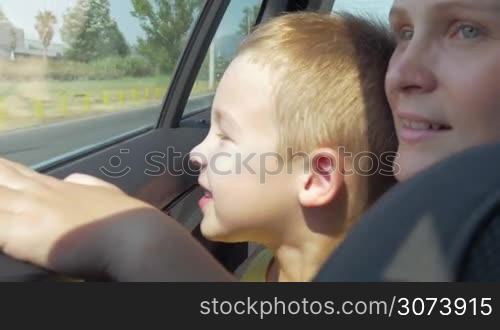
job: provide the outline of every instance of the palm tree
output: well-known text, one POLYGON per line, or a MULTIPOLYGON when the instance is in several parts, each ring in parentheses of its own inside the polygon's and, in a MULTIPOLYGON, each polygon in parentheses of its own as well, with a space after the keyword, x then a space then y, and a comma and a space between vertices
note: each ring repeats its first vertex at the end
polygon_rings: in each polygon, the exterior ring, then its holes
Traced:
POLYGON ((17 36, 16 29, 13 27, 11 27, 9 32, 10 36, 9 49, 10 47, 10 57, 11 61, 15 61, 15 53, 17 46, 17 36))
POLYGON ((44 59, 48 58, 47 57, 47 50, 51 43, 52 39, 54 35, 54 30, 53 26, 57 23, 57 19, 53 13, 48 10, 43 11, 39 11, 36 17, 35 16, 36 21, 35 28, 37 30, 40 39, 44 48, 44 59))
POLYGON ((243 36, 250 34, 252 27, 255 25, 257 17, 259 13, 259 5, 254 5, 256 6, 246 7, 243 10, 243 17, 239 25, 239 34, 243 36))

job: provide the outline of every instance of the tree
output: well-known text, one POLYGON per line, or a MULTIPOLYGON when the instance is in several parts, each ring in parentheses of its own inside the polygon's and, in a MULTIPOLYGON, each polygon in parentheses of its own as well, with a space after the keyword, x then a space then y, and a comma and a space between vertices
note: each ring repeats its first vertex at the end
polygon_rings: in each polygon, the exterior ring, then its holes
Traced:
POLYGON ((85 62, 105 57, 116 56, 125 56, 129 54, 130 50, 125 38, 119 29, 117 23, 110 17, 110 7, 109 0, 77 0, 76 4, 65 13, 61 30, 61 36, 63 40, 69 47, 65 54, 68 59, 85 62))
POLYGON ((15 62, 15 51, 17 47, 17 33, 15 28, 6 16, 3 11, 1 7, 0 8, 0 22, 8 23, 9 28, 8 33, 8 45, 10 53, 10 59, 15 62))
POLYGON ((8 21, 8 20, 4 13, 3 12, 2 8, 0 6, 0 22, 3 21, 8 21))
POLYGON ((258 14, 260 9, 258 5, 254 5, 256 6, 249 7, 245 7, 243 11, 244 15, 239 25, 238 34, 242 36, 247 36, 251 31, 256 22, 258 14))
POLYGON ((42 43, 44 51, 43 55, 45 60, 47 57, 47 50, 51 43, 54 35, 54 25, 58 22, 56 17, 49 9, 44 11, 39 11, 35 19, 36 23, 35 24, 35 28, 38 33, 40 39, 42 43))
POLYGON ((139 19, 141 26, 145 33, 145 38, 138 38, 138 51, 149 59, 153 64, 158 66, 162 72, 171 72, 181 54, 189 30, 192 26, 196 16, 204 1, 200 0, 132 0, 134 10, 130 13, 139 19))

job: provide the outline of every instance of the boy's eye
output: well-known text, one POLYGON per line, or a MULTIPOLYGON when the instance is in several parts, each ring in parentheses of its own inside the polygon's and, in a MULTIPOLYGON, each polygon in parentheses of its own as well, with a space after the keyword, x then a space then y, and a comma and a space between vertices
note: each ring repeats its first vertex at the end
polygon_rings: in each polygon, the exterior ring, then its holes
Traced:
POLYGON ((223 133, 217 133, 216 136, 221 140, 229 140, 229 137, 223 133))
POLYGON ((405 41, 411 40, 413 38, 414 32, 411 28, 407 27, 405 27, 400 29, 396 32, 396 36, 398 40, 405 41))

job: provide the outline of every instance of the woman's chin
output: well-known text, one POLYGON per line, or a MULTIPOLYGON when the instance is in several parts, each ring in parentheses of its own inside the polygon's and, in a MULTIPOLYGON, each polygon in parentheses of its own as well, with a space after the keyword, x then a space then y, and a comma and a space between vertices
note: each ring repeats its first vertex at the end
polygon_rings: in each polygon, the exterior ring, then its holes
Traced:
POLYGON ((406 181, 411 178, 429 168, 441 160, 436 157, 431 157, 431 156, 414 153, 410 154, 402 152, 404 153, 399 153, 394 162, 394 174, 397 181, 402 182, 406 181))

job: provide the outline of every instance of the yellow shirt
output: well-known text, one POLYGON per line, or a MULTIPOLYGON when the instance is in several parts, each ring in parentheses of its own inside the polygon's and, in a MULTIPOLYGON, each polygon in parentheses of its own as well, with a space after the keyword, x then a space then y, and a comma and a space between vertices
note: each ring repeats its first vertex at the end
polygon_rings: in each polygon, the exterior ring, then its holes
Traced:
POLYGON ((268 271, 274 257, 272 253, 269 249, 265 249, 260 252, 257 255, 250 263, 244 274, 242 276, 240 280, 242 282, 266 282, 267 276, 268 271))

